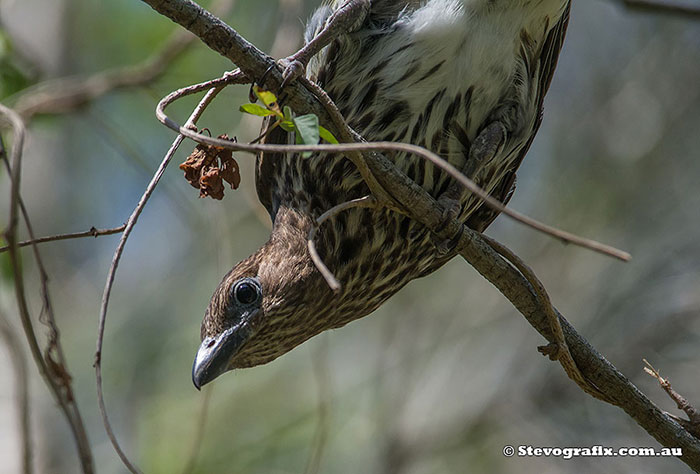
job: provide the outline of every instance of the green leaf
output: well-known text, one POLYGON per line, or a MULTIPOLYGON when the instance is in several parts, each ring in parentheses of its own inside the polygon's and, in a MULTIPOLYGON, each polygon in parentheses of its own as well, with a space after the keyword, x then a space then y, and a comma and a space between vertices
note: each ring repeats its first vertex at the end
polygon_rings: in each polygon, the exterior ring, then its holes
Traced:
POLYGON ((239 109, 241 112, 246 113, 257 116, 266 117, 264 116, 276 115, 275 112, 257 104, 248 103, 240 106, 239 109))
MULTIPOLYGON (((308 114, 303 116, 295 117, 293 121, 296 127, 296 140, 297 144, 317 145, 320 140, 319 127, 319 122, 318 117, 314 114, 308 114)), ((307 158, 311 156, 311 152, 302 152, 302 157, 307 158)))
POLYGON ((288 106, 284 106, 283 110, 284 112, 284 119, 290 121, 293 119, 292 112, 291 108, 288 106))
MULTIPOLYGON (((295 135, 295 140, 297 145, 304 145, 303 139, 301 135, 297 132, 295 135)), ((309 158, 312 154, 312 152, 304 151, 306 152, 301 152, 302 159, 303 158, 309 158)))
POLYGON ((322 126, 319 126, 319 134, 322 139, 331 144, 339 144, 339 143, 335 136, 328 130, 322 126))
POLYGON ((297 130, 297 135, 301 137, 301 142, 308 145, 314 145, 318 144, 320 140, 319 127, 319 121, 317 116, 313 114, 308 114, 303 116, 295 117, 293 120, 297 130))

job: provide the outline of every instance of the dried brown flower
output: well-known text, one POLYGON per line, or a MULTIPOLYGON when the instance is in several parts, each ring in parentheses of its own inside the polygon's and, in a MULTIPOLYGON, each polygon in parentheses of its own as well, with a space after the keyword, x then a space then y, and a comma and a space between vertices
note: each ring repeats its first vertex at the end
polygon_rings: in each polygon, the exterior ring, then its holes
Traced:
MULTIPOLYGON (((213 146, 198 144, 186 160, 178 167, 184 171, 185 179, 194 187, 200 190, 200 197, 209 196, 220 201, 224 196, 224 188, 223 181, 228 182, 232 189, 237 189, 240 183, 240 175, 238 163, 234 160, 232 150, 213 146)), ((225 134, 217 137, 235 142, 235 138, 231 139, 225 134)))

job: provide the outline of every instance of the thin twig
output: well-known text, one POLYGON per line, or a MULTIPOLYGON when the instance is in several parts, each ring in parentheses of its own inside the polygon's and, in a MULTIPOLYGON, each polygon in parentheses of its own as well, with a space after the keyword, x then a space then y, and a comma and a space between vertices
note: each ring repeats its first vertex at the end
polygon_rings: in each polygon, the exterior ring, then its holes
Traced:
POLYGON ((15 333, 4 313, 0 311, 0 335, 4 341, 9 352, 10 358, 15 374, 15 383, 17 410, 19 421, 18 425, 19 429, 19 439, 21 440, 22 464, 22 474, 32 474, 34 471, 34 464, 32 442, 32 431, 31 422, 29 414, 30 411, 28 373, 26 355, 19 341, 18 337, 15 333))
POLYGON ((335 206, 325 212, 317 218, 315 224, 310 228, 307 239, 307 245, 311 259, 316 267, 322 275, 333 292, 337 293, 341 289, 342 285, 324 263, 317 251, 314 240, 317 232, 320 227, 325 221, 338 214, 346 210, 356 208, 373 208, 377 206, 378 202, 373 196, 364 196, 364 197, 345 202, 335 206))
MULTIPOLYGON (((21 241, 17 243, 17 247, 21 248, 27 246, 49 242, 56 241, 74 239, 86 237, 96 237, 115 234, 124 230, 125 224, 118 227, 106 229, 99 229, 92 227, 87 231, 46 236, 30 240, 21 241)), ((10 246, 0 247, 0 253, 10 250, 10 246)))
POLYGON ((34 361, 41 375, 65 416, 75 441, 83 472, 87 474, 94 472, 91 450, 80 412, 77 406, 72 390, 70 377, 54 317, 48 289, 48 277, 37 246, 32 246, 34 255, 40 275, 44 314, 44 321, 49 329, 48 344, 43 356, 33 326, 27 301, 17 242, 17 230, 19 222, 18 211, 22 214, 31 240, 35 239, 28 213, 21 198, 20 190, 21 164, 25 132, 24 123, 16 112, 0 104, 0 117, 5 119, 13 129, 13 141, 10 159, 6 154, 4 144, 0 136, 0 154, 11 178, 11 191, 9 224, 4 234, 9 247, 9 253, 14 279, 15 292, 22 326, 34 361))
POLYGON ((290 153, 308 151, 314 152, 385 151, 399 151, 414 154, 430 162, 447 173, 459 182, 468 190, 483 200, 486 205, 535 230, 565 242, 625 261, 629 261, 631 257, 629 253, 590 239, 584 238, 542 223, 505 206, 499 201, 491 196, 463 174, 455 167, 438 155, 422 147, 405 143, 391 142, 344 143, 336 145, 329 144, 315 145, 279 145, 234 143, 230 141, 211 137, 183 127, 178 124, 165 114, 164 109, 173 102, 178 99, 200 90, 201 85, 196 85, 173 92, 160 101, 156 110, 157 118, 166 126, 199 143, 240 151, 253 153, 262 152, 269 152, 290 153))
MULTIPOLYGON (((122 449, 114 433, 108 417, 103 394, 101 361, 108 304, 118 265, 128 238, 140 215, 155 189, 172 157, 184 139, 180 134, 173 142, 134 210, 127 221, 126 225, 114 254, 108 273, 101 304, 98 326, 98 333, 96 345, 95 363, 98 403, 104 426, 112 445, 125 466, 134 474, 141 473, 138 469, 128 458, 122 449)), ((225 86, 244 76, 240 74, 228 73, 220 79, 198 85, 202 86, 199 90, 210 89, 186 121, 186 127, 194 127, 198 119, 211 102, 225 86)))
POLYGON ((682 411, 688 416, 688 420, 683 419, 672 414, 667 414, 682 425, 691 433, 696 437, 700 437, 700 411, 693 406, 690 402, 673 388, 669 380, 662 377, 658 371, 645 359, 642 360, 645 364, 644 371, 656 379, 667 394, 676 404, 677 408, 682 411))

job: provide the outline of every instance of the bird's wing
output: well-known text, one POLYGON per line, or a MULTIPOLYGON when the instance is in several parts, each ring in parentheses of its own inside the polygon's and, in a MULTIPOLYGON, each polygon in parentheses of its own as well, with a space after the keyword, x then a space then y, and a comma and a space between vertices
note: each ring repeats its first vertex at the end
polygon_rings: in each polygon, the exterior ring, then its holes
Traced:
MULTIPOLYGON (((539 83, 537 100, 538 116, 530 137, 516 159, 512 168, 500 181, 491 192, 491 196, 501 201, 504 205, 508 203, 515 189, 516 178, 515 173, 522 162, 530 147, 541 124, 544 99, 551 83, 565 36, 569 20, 571 3, 569 2, 559 22, 550 32, 542 46, 541 64, 538 70, 540 75, 537 79, 539 83)), ((483 203, 469 218, 466 223, 472 229, 482 232, 490 225, 500 213, 483 203)))
POLYGON ((539 105, 541 111, 544 98, 550 86, 562 47, 568 26, 570 15, 571 3, 570 0, 557 25, 550 32, 543 45, 543 58, 540 70, 540 88, 539 105))

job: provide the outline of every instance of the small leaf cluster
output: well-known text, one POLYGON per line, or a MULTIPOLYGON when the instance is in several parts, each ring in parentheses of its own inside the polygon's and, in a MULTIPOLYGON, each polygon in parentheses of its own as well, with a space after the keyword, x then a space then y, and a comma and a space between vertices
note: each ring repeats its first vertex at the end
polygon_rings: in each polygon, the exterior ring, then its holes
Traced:
MULTIPOLYGON (((252 89, 255 95, 264 105, 250 103, 241 105, 239 109, 242 112, 263 117, 276 117, 277 121, 268 128, 268 132, 278 126, 286 131, 295 133, 295 140, 297 144, 316 145, 322 139, 331 144, 338 144, 338 141, 331 132, 319 124, 319 118, 314 114, 308 114, 299 116, 295 116, 289 106, 284 106, 281 110, 277 98, 274 93, 262 89, 255 84, 252 89)), ((311 155, 311 152, 304 152, 302 156, 307 157, 311 155)))

